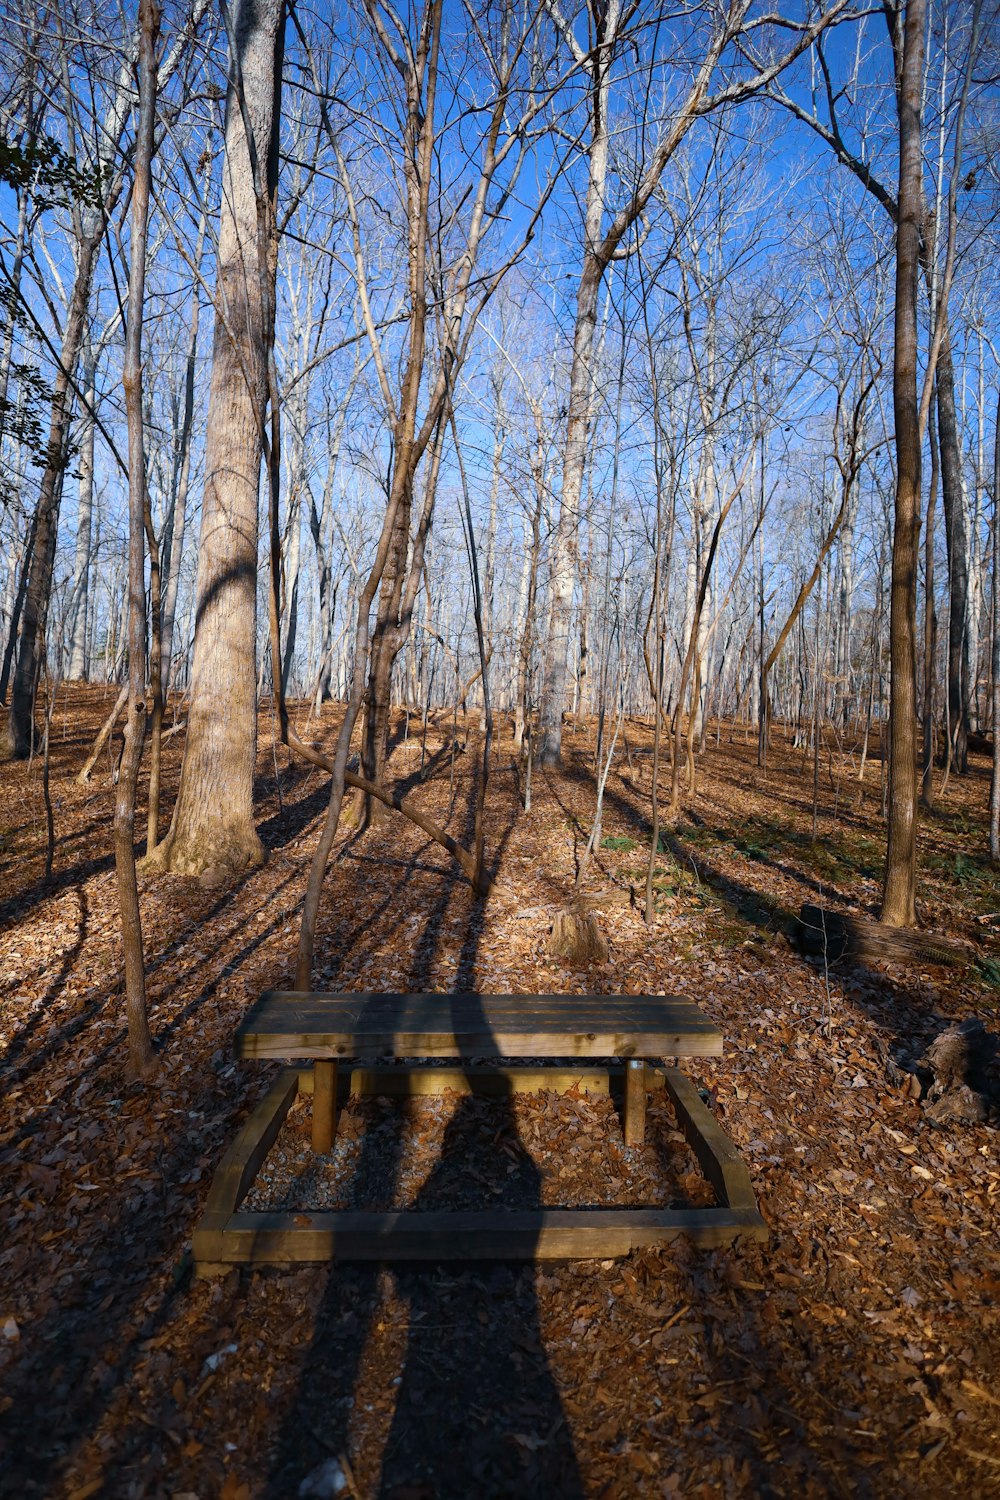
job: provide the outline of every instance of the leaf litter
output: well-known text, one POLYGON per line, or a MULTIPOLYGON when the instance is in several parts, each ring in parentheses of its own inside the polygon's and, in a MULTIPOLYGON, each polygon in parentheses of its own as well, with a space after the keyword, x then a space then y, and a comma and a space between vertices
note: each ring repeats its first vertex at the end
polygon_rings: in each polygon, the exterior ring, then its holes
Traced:
MULTIPOLYGON (((317 984, 344 989, 475 987, 485 992, 676 992, 697 998, 726 1035, 726 1057, 689 1066, 748 1163, 771 1233, 770 1242, 703 1254, 682 1243, 615 1261, 525 1266, 318 1267, 191 1280, 190 1237, 218 1159, 274 1073, 230 1058, 234 1026, 260 991, 291 982, 299 902, 326 795, 322 778, 275 756, 262 715, 258 799, 268 863, 225 893, 161 878, 142 891, 151 1008, 161 1067, 147 1090, 123 1082, 124 1027, 107 783, 80 789, 72 778, 106 709, 106 693, 62 689, 53 725, 52 781, 58 842, 53 880, 44 882, 44 818, 39 767, 7 768, 0 819, 0 1020, 4 1081, 0 1118, 0 1454, 5 1490, 19 1495, 225 1497, 296 1495, 314 1474, 352 1496, 551 1495, 623 1496, 1000 1494, 1000 1166, 995 1122, 937 1126, 914 1088, 922 1055, 945 1025, 976 1014, 996 1032, 995 933, 982 919, 989 892, 963 876, 985 847, 984 767, 951 782, 924 840, 924 919, 978 943, 978 969, 834 966, 802 960, 786 941, 784 915, 811 899, 871 916, 877 895, 877 766, 859 788, 846 762, 822 789, 818 848, 810 841, 811 781, 790 746, 776 745, 766 781, 738 742, 709 747, 699 792, 665 845, 652 931, 626 893, 643 888, 650 794, 642 726, 630 726, 635 768, 612 773, 594 886, 610 961, 577 971, 547 955, 551 915, 567 902, 593 805, 592 726, 571 726, 566 774, 535 773, 532 816, 524 817, 508 742, 499 740, 487 832, 499 862, 494 896, 477 905, 440 850, 399 819, 339 842, 321 913, 317 984)), ((487 1201, 498 1170, 501 1189, 602 1201, 685 1191, 683 1157, 618 1159, 610 1103, 524 1095, 494 1130, 496 1105, 475 1106, 459 1150, 440 1151, 454 1102, 352 1103, 335 1181, 387 1201, 487 1201), (348 1151, 388 1122, 386 1157, 365 1183, 348 1151)), ((456 761, 454 832, 463 837, 474 790, 476 736, 456 761)), ((447 770, 413 793, 442 820, 449 803, 447 770)), ((179 737, 165 747, 167 791, 177 786, 179 737)), ((671 1132, 652 1104, 650 1141, 671 1132)), ((332 740, 335 714, 310 729, 332 740)), ((443 720, 432 748, 451 747, 443 720)), ((397 775, 414 769, 400 745, 397 775)))

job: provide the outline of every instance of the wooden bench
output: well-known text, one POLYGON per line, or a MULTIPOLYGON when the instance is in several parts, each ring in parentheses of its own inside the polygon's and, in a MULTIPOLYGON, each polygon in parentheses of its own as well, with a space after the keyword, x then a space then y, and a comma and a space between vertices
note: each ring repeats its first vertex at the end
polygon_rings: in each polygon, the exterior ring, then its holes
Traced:
POLYGON ((331 1257, 394 1259, 608 1256, 687 1232, 701 1244, 719 1244, 745 1233, 757 1237, 765 1232, 744 1162, 678 1067, 653 1067, 653 1060, 722 1054, 723 1035, 693 1001, 682 998, 645 995, 311 994, 269 991, 253 1006, 236 1033, 236 1056, 247 1059, 314 1060, 313 1069, 286 1068, 242 1131, 218 1171, 193 1243, 196 1263, 205 1271, 229 1264, 326 1260, 331 1257), (392 1093, 497 1092, 578 1086, 605 1093, 624 1074, 624 1135, 627 1146, 644 1141, 647 1089, 666 1088, 687 1139, 717 1196, 718 1208, 537 1210, 527 1212, 239 1213, 239 1209, 298 1092, 312 1094, 312 1147, 327 1153, 335 1136, 338 1092, 392 1093), (459 1070, 402 1062, 444 1058, 477 1060, 459 1070), (532 1058, 546 1065, 516 1069, 502 1059, 532 1058), (338 1080, 338 1062, 362 1063, 338 1080), (609 1066, 595 1068, 594 1059, 616 1060, 609 1066))

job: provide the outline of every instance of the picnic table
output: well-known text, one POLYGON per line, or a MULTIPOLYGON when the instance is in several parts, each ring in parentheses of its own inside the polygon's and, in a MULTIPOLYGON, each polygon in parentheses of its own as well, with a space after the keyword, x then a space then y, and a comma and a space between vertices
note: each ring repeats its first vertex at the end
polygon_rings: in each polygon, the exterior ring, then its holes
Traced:
POLYGON ((706 1245, 764 1232, 746 1167, 686 1074, 662 1061, 722 1055, 723 1034, 693 1000, 657 995, 539 995, 311 993, 272 991, 254 1004, 235 1034, 236 1057, 299 1064, 312 1059, 312 1069, 287 1066, 252 1116, 219 1169, 195 1238, 195 1260, 208 1271, 225 1264, 322 1260, 330 1258, 439 1259, 614 1255, 685 1232, 706 1245), (240 1213, 239 1209, 298 1092, 311 1093, 313 1150, 326 1154, 335 1139, 338 1093, 506 1092, 579 1086, 607 1093, 622 1074, 624 1143, 633 1147, 644 1141, 647 1091, 666 1088, 685 1135, 719 1202, 710 1208, 434 1212, 240 1213), (439 1066, 443 1058, 463 1061, 458 1069, 439 1066), (339 1077, 339 1065, 352 1063, 348 1078, 339 1077), (533 1059, 533 1067, 517 1067, 518 1059, 533 1059))

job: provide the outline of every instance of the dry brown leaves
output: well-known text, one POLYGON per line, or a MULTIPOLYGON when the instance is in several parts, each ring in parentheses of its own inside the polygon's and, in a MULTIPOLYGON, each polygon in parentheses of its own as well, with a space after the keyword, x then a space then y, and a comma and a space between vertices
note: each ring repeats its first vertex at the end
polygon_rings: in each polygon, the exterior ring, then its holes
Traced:
MULTIPOLYGON (((599 919, 611 947, 608 963, 574 971, 547 953, 552 914, 566 903, 594 804, 590 729, 570 730, 566 774, 535 774, 533 816, 523 817, 508 738, 499 738, 488 834, 499 865, 495 895, 477 906, 441 852, 400 819, 342 843, 324 900, 317 982, 333 988, 679 991, 697 997, 726 1033, 727 1057, 698 1069, 722 1122, 747 1158, 773 1235, 769 1245, 701 1255, 683 1246, 612 1262, 532 1267, 322 1268, 191 1283, 187 1247, 214 1165, 269 1074, 229 1060, 233 1029, 251 997, 291 979, 297 913, 325 793, 323 779, 279 756, 280 803, 267 720, 262 717, 259 800, 268 864, 230 892, 161 880, 144 890, 143 911, 160 1069, 147 1090, 127 1086, 107 784, 78 789, 72 778, 106 707, 99 692, 61 693, 52 733, 58 846, 53 882, 42 883, 44 824, 38 767, 5 769, 0 844, 3 1101, 0 1117, 0 1366, 3 1490, 21 1495, 222 1496, 229 1500, 291 1495, 328 1460, 353 1496, 547 1495, 654 1496, 1000 1494, 1000 1168, 992 1127, 934 1128, 905 1081, 941 1025, 976 1012, 996 1031, 996 995, 975 972, 831 970, 796 957, 780 931, 780 912, 814 898, 870 913, 878 889, 878 765, 858 790, 848 758, 830 756, 820 785, 819 845, 811 844, 811 769, 780 743, 765 779, 740 740, 708 748, 701 791, 667 841, 658 874, 659 912, 651 932, 638 909, 610 902, 599 919)), ((440 1172, 441 1110, 409 1121, 411 1165, 393 1184, 404 1199, 433 1178, 450 1203, 499 1163, 515 1190, 527 1158, 558 1163, 545 1190, 582 1193, 654 1186, 658 1163, 614 1164, 614 1121, 577 1100, 526 1099, 498 1140, 486 1139, 487 1114, 470 1125, 468 1172, 440 1172)), ((995 916, 980 866, 985 780, 981 764, 952 784, 925 841, 927 915, 988 951, 995 916)), ((641 889, 649 834, 648 733, 629 725, 633 769, 612 773, 593 892, 641 889)), ((414 793, 441 818, 448 813, 450 747, 446 723, 432 729, 433 776, 414 793)), ((468 836, 476 738, 457 758, 452 831, 468 836)), ((351 1108, 342 1165, 350 1181, 352 1144, 380 1125, 379 1104, 351 1108)), ((413 779, 420 755, 401 744, 392 764, 400 781, 413 779)), ((181 738, 166 747, 168 792, 175 788, 181 738)), ((351 1191, 385 1190, 379 1175, 351 1191)))

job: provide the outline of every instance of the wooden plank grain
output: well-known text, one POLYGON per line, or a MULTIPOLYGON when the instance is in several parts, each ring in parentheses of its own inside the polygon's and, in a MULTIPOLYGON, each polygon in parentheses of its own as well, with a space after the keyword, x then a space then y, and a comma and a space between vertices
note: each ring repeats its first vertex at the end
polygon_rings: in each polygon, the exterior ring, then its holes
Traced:
POLYGON ((683 1235, 705 1249, 729 1243, 737 1237, 760 1238, 768 1234, 759 1214, 751 1209, 533 1210, 514 1212, 352 1212, 297 1214, 273 1213, 237 1213, 224 1230, 205 1244, 212 1260, 250 1265, 324 1262, 334 1258, 387 1261, 420 1260, 424 1261, 582 1259, 624 1255, 643 1246, 662 1243, 683 1235))
POLYGON ((450 1056, 627 1057, 721 1055, 722 1034, 693 1002, 669 996, 488 996, 439 993, 412 995, 305 994, 269 991, 250 1011, 237 1031, 236 1050, 240 1057, 450 1056))
POLYGON ((580 1033, 549 1031, 534 1032, 494 1031, 433 1032, 373 1031, 350 1033, 322 1031, 245 1033, 239 1040, 239 1057, 282 1059, 376 1057, 535 1057, 539 1058, 586 1057, 598 1058, 722 1056, 722 1035, 713 1029, 681 1032, 646 1032, 592 1031, 580 1033))
POLYGON ((355 994, 305 995, 294 992, 268 992, 251 1008, 240 1029, 252 1029, 262 1017, 290 1026, 323 1017, 336 1022, 338 1029, 351 1029, 374 1021, 379 1027, 389 1023, 400 1029, 441 1029, 454 1025, 480 1025, 495 1018, 519 1022, 529 1017, 548 1017, 564 1026, 582 1015, 606 1022, 623 1017, 631 1024, 639 1020, 672 1030, 696 1020, 711 1025, 701 1008, 686 998, 647 996, 505 996, 433 994, 360 996, 355 994))
POLYGON ((245 1122, 215 1174, 206 1204, 205 1218, 231 1213, 238 1207, 247 1193, 259 1169, 276 1138, 298 1091, 298 1071, 292 1068, 285 1068, 245 1122))
POLYGON ((626 1068, 624 1106, 624 1138, 626 1146, 632 1147, 641 1145, 645 1139, 646 1097, 645 1065, 640 1060, 628 1061, 626 1068))
POLYGON ((702 1100, 693 1082, 679 1068, 666 1068, 663 1074, 665 1088, 674 1106, 681 1128, 705 1175, 722 1203, 734 1209, 757 1209, 757 1204, 748 1170, 739 1152, 702 1100))
MULTIPOLYGON (((355 1066, 338 1073, 338 1100, 342 1105, 350 1096, 405 1098, 419 1096, 439 1096, 449 1092, 502 1099, 513 1094, 563 1093, 574 1090, 594 1096, 606 1096, 614 1089, 621 1090, 627 1065, 616 1062, 599 1067, 589 1063, 583 1066, 514 1066, 490 1062, 448 1067, 418 1063, 393 1062, 380 1066, 355 1066)), ((661 1091, 664 1087, 664 1069, 646 1064, 646 1090, 661 1091)), ((299 1071, 299 1094, 311 1097, 314 1087, 313 1068, 305 1067, 299 1071)))
POLYGON ((312 1147, 315 1154, 324 1154, 330 1151, 336 1128, 337 1074, 337 1063, 328 1059, 316 1060, 313 1072, 312 1147))

